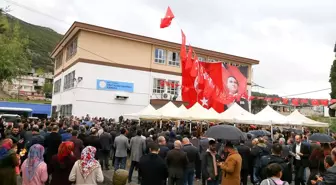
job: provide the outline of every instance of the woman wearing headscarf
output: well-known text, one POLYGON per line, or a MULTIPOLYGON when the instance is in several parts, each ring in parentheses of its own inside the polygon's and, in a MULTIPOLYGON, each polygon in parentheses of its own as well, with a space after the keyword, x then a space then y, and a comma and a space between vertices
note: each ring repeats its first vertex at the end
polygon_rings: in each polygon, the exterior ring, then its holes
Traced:
POLYGON ((81 155, 81 159, 77 161, 76 162, 73 167, 69 176, 69 181, 73 182, 77 185, 97 185, 97 183, 99 183, 103 182, 104 178, 101 167, 99 163, 95 158, 96 151, 96 147, 88 146, 82 151, 81 155))
POLYGON ((51 180, 50 185, 61 185, 59 184, 65 185, 69 185, 73 184, 69 181, 69 175, 73 166, 76 161, 76 157, 75 157, 73 152, 74 150, 74 143, 70 141, 62 142, 58 149, 58 154, 53 156, 51 162, 48 166, 48 173, 52 175, 52 179, 51 180))
POLYGON ((0 185, 16 185, 17 183, 16 173, 15 168, 18 164, 19 166, 19 161, 17 157, 16 152, 18 152, 13 149, 13 141, 10 139, 5 139, 0 146, 0 185))
POLYGON ((22 173, 22 185, 42 185, 47 181, 48 177, 47 169, 47 165, 44 161, 43 154, 44 156, 44 151, 45 151, 43 146, 39 144, 35 144, 31 146, 28 154, 28 158, 24 161, 21 167, 22 173))

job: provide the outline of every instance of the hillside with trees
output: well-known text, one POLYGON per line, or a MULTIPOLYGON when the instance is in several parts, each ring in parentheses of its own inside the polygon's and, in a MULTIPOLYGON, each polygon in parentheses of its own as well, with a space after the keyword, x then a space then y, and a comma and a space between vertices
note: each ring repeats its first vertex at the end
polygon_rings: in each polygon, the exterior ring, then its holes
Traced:
POLYGON ((20 28, 20 32, 22 36, 28 39, 27 49, 31 59, 31 67, 37 69, 41 69, 45 72, 53 72, 54 65, 52 59, 50 58, 50 54, 58 42, 62 37, 62 35, 49 28, 44 27, 31 24, 23 21, 8 14, 6 14, 7 20, 9 25, 17 24, 20 28))

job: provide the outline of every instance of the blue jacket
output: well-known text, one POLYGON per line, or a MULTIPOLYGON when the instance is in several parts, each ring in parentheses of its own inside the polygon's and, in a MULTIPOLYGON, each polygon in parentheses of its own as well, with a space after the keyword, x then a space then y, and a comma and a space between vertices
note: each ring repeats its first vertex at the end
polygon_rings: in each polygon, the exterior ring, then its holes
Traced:
POLYGON ((71 133, 63 133, 62 135, 61 133, 62 141, 62 142, 67 141, 71 139, 72 135, 71 133))

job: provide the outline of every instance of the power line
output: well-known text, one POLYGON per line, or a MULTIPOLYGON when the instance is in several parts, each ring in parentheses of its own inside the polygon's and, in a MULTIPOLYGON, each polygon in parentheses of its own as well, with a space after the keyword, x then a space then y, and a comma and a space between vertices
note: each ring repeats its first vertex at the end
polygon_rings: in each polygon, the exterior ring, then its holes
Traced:
MULTIPOLYGON (((40 14, 44 16, 48 17, 64 24, 68 26, 72 25, 65 20, 59 19, 50 15, 37 10, 29 7, 25 5, 19 3, 11 0, 4 0, 7 2, 13 5, 17 6, 35 13, 40 14)), ((324 88, 326 89, 322 89, 311 91, 300 93, 287 95, 282 97, 288 97, 302 95, 307 94, 324 91, 332 89, 330 88, 324 88)), ((83 50, 101 58, 109 61, 113 63, 118 63, 110 59, 100 55, 91 51, 81 47, 77 44, 77 47, 83 50)), ((253 82, 254 83, 253 85, 257 87, 264 88, 266 87, 264 87, 259 85, 253 82)), ((179 24, 178 25, 180 28, 179 24)))
POLYGON ((11 0, 4 0, 7 2, 13 5, 18 6, 27 10, 40 14, 53 19, 58 21, 67 25, 70 25, 70 23, 69 23, 64 20, 59 19, 50 15, 37 10, 29 7, 25 5, 19 3, 11 0))
MULTIPOLYGON (((69 23, 65 21, 52 16, 39 11, 24 5, 11 0, 4 0, 7 2, 14 5, 30 11, 35 13, 40 14, 55 20, 60 22, 68 26, 71 26, 71 24, 69 24, 69 23)), ((110 59, 100 55, 82 47, 80 47, 77 43, 77 47, 83 50, 101 58, 109 61, 113 63, 119 63, 117 62, 116 62, 110 59)))
POLYGON ((324 88, 326 89, 322 89, 311 91, 301 93, 288 95, 282 96, 285 97, 289 97, 301 95, 313 93, 318 92, 329 90, 332 88, 324 88))

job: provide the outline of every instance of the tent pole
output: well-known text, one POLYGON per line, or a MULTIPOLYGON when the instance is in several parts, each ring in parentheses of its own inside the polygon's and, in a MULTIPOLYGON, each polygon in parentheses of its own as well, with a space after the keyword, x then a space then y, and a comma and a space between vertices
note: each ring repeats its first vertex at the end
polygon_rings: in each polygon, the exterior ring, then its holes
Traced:
POLYGON ((272 144, 273 142, 273 125, 271 125, 271 134, 272 144))
POLYGON ((192 131, 191 126, 192 128, 192 122, 190 122, 190 127, 189 131, 190 129, 190 135, 191 133, 191 129, 192 131))

